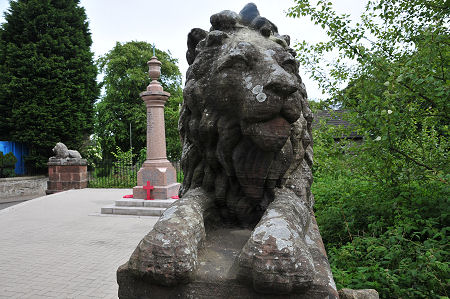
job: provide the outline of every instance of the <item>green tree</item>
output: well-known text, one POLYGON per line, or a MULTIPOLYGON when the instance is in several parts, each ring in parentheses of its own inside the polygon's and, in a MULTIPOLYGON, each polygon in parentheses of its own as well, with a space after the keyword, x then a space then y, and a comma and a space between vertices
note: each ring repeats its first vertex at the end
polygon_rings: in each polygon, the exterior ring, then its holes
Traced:
POLYGON ((30 151, 29 166, 46 169, 46 163, 56 142, 64 142, 68 147, 81 150, 84 143, 93 130, 94 104, 99 92, 96 80, 97 70, 93 61, 93 54, 90 50, 92 41, 84 8, 80 7, 78 0, 19 0, 10 2, 10 7, 5 14, 5 20, 0 29, 0 110, 2 114, 0 121, 0 139, 27 143, 30 151))
MULTIPOLYGON (((131 125, 131 140, 134 154, 138 154, 146 145, 146 107, 139 95, 149 85, 148 68, 147 62, 153 55, 153 47, 148 43, 135 41, 124 43, 116 43, 115 47, 106 54, 99 58, 98 63, 100 69, 104 74, 102 85, 105 89, 100 101, 96 106, 97 112, 97 122, 95 131, 100 140, 104 158, 111 158, 111 154, 117 147, 126 152, 130 147, 130 123, 131 125)), ((165 91, 169 92, 171 96, 165 106, 165 120, 167 151, 168 159, 177 160, 181 155, 181 148, 177 126, 179 115, 179 105, 182 101, 181 74, 176 64, 177 60, 171 57, 170 53, 155 49, 155 53, 158 59, 162 63, 160 81, 165 91)))
POLYGON ((310 74, 331 97, 330 103, 339 105, 351 111, 352 122, 360 126, 360 131, 372 139, 381 138, 379 143, 394 157, 411 163, 431 175, 440 176, 448 172, 448 167, 446 151, 448 147, 448 124, 450 112, 449 64, 450 56, 449 33, 448 25, 450 8, 447 1, 441 0, 431 2, 424 0, 387 0, 369 1, 360 21, 354 25, 349 15, 339 15, 333 11, 331 2, 319 0, 316 7, 307 0, 297 0, 297 5, 289 10, 289 16, 296 17, 309 15, 312 20, 324 28, 330 40, 313 45, 303 42, 296 45, 301 63, 310 70, 310 74), (324 55, 332 51, 338 54, 338 58, 326 64, 322 63, 324 55), (340 87, 348 81, 352 83, 344 91, 340 87))
POLYGON ((352 128, 364 136, 364 142, 356 146, 342 142, 334 144, 332 134, 341 134, 323 127, 315 132, 315 158, 313 191, 315 195, 318 222, 327 248, 338 287, 375 287, 383 298, 437 298, 448 295, 449 277, 448 231, 449 197, 448 125, 450 112, 449 63, 450 55, 449 32, 449 2, 442 0, 384 0, 368 1, 364 12, 358 21, 352 20, 348 14, 339 15, 333 9, 331 2, 319 0, 313 4, 307 0, 296 0, 296 4, 287 14, 292 17, 308 16, 326 31, 329 40, 312 45, 305 42, 297 43, 296 49, 302 65, 309 70, 310 74, 331 97, 327 102, 330 107, 339 106, 348 111, 348 120, 356 126, 352 128), (329 53, 337 54, 337 59, 329 59, 329 53))

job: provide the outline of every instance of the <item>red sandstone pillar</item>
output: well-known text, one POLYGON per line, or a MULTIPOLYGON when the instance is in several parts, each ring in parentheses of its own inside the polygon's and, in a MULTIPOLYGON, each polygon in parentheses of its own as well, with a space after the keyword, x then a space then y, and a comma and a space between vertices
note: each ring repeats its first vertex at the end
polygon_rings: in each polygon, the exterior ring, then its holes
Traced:
POLYGON ((176 172, 171 163, 167 160, 166 153, 165 125, 164 122, 164 105, 169 97, 169 93, 164 91, 158 80, 160 76, 161 63, 154 55, 148 63, 149 67, 149 75, 151 82, 148 86, 146 91, 142 92, 140 95, 146 105, 147 111, 147 159, 143 164, 137 175, 137 180, 138 186, 133 188, 133 198, 142 199, 146 198, 146 192, 143 188, 148 182, 155 187, 152 193, 152 198, 159 199, 167 199, 178 194, 180 184, 176 182, 176 172))

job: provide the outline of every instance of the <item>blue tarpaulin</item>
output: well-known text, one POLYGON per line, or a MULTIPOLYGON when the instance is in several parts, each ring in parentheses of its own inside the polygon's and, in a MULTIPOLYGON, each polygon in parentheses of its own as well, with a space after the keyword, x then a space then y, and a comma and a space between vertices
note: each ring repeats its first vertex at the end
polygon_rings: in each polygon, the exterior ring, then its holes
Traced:
POLYGON ((25 169, 24 158, 28 153, 28 149, 25 144, 16 142, 8 141, 0 141, 0 151, 4 153, 2 154, 8 154, 6 153, 12 152, 17 159, 17 163, 15 165, 15 172, 17 175, 21 175, 25 174, 25 169))

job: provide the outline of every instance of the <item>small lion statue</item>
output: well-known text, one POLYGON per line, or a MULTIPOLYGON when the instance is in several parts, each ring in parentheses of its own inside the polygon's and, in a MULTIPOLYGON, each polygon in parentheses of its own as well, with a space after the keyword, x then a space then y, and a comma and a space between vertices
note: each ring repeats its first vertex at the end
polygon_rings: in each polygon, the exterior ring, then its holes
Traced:
POLYGON ((69 158, 76 159, 80 159, 82 158, 79 152, 75 150, 69 150, 66 145, 60 142, 58 142, 52 150, 55 154, 55 155, 57 155, 52 158, 61 159, 65 159, 69 158))
POLYGON ((179 200, 165 211, 149 234, 145 236, 132 255, 128 263, 118 270, 118 278, 123 270, 154 284, 170 286, 189 282, 198 265, 198 254, 205 237, 205 224, 212 218, 221 225, 251 228, 252 233, 237 258, 240 277, 247 280, 256 292, 278 294, 303 293, 320 286, 327 298, 337 298, 337 293, 312 209, 314 201, 311 193, 313 153, 311 128, 313 117, 307 101, 307 94, 298 70, 300 65, 295 58, 295 52, 289 46, 290 36, 279 35, 276 25, 260 15, 255 4, 249 2, 239 14, 231 11, 223 11, 210 17, 212 27, 209 32, 198 28, 192 29, 188 36, 187 60, 190 66, 187 72, 179 125, 183 148, 181 161, 184 177, 179 200))

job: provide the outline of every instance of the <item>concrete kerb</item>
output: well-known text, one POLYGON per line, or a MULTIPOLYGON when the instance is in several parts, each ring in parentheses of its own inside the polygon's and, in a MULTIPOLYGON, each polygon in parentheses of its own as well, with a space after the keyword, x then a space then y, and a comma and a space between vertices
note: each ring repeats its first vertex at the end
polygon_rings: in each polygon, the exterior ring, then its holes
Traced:
POLYGON ((44 196, 45 195, 40 194, 38 195, 26 195, 3 198, 0 198, 0 204, 11 203, 15 202, 26 201, 44 196))

